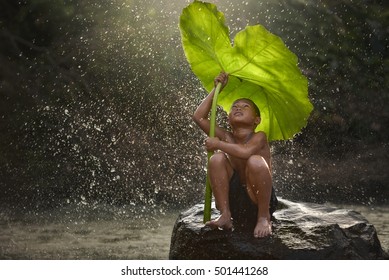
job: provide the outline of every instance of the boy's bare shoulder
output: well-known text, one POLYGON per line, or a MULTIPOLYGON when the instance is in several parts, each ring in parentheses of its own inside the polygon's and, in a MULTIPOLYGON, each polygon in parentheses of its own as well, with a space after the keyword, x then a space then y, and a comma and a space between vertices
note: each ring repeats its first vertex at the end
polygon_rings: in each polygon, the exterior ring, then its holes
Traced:
POLYGON ((256 132, 253 138, 254 138, 254 142, 261 147, 267 147, 268 145, 268 141, 266 133, 262 131, 257 131, 259 132, 256 132))
POLYGON ((267 142, 267 136, 265 132, 263 131, 257 131, 259 132, 255 132, 256 137, 262 139, 262 140, 266 140, 267 142))

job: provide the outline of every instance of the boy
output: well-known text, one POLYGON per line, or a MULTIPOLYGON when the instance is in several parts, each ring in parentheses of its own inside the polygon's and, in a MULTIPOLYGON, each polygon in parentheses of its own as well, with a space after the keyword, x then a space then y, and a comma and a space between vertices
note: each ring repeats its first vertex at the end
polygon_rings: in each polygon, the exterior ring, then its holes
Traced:
MULTIPOLYGON (((259 109, 250 99, 240 99, 233 102, 228 118, 232 131, 230 132, 216 126, 215 131, 215 137, 206 139, 205 144, 208 151, 215 151, 208 164, 210 180, 217 207, 221 213, 217 219, 207 222, 206 225, 212 228, 221 228, 227 230, 231 230, 233 226, 232 219, 236 222, 246 223, 251 222, 254 226, 254 237, 264 237, 272 234, 271 216, 275 209, 277 202, 272 185, 270 149, 265 132, 254 132, 261 120, 259 109)), ((202 102, 196 110, 193 116, 195 123, 209 136, 210 122, 208 117, 212 104, 215 88, 211 92, 202 102)), ((219 81, 222 85, 221 91, 228 82, 228 75, 222 72, 215 79, 215 87, 219 81)))

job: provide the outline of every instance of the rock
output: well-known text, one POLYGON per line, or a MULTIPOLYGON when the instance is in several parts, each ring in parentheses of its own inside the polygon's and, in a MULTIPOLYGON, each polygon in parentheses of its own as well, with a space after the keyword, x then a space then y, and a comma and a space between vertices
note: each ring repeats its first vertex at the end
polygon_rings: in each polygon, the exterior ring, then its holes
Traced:
MULTIPOLYGON (((387 257, 382 249, 375 228, 362 215, 355 211, 336 208, 310 203, 298 203, 279 198, 279 207, 274 214, 273 227, 273 234, 267 238, 257 239, 253 237, 253 227, 237 227, 233 231, 213 230, 203 226, 203 204, 198 204, 185 212, 181 213, 175 224, 172 235, 169 258, 174 259, 312 259, 383 259, 387 257)), ((212 206, 212 218, 217 217, 218 211, 212 206)))

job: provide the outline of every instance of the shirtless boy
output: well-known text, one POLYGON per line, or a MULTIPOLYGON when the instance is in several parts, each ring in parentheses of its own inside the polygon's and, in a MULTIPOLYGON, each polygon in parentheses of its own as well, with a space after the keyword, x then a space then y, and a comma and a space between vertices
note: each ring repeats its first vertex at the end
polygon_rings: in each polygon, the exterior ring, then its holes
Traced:
MULTIPOLYGON (((233 228, 233 222, 239 219, 244 220, 246 215, 254 216, 254 237, 264 237, 272 234, 271 216, 275 209, 277 201, 272 185, 270 149, 265 132, 254 132, 261 120, 259 111, 255 104, 249 99, 240 99, 233 102, 228 118, 232 131, 230 132, 216 126, 215 137, 206 139, 205 144, 207 150, 215 152, 208 164, 210 180, 217 207, 221 213, 217 219, 207 222, 206 225, 212 228, 218 228, 229 230, 233 228)), ((211 109, 215 88, 202 102, 193 115, 193 121, 209 136, 210 124, 208 116, 211 109)), ((215 80, 215 86, 220 82, 223 90, 228 81, 227 73, 221 73, 215 80)))

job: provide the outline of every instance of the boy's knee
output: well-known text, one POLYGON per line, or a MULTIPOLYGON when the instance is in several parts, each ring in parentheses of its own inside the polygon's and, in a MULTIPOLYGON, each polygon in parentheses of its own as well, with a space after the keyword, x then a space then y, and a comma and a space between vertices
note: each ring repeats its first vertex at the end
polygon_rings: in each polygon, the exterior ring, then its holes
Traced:
POLYGON ((265 169, 263 168, 269 169, 268 165, 263 157, 258 155, 253 155, 247 160, 247 164, 246 166, 249 172, 250 171, 258 171, 258 169, 265 169))
POLYGON ((209 161, 209 165, 211 166, 215 166, 225 165, 227 163, 227 159, 225 154, 220 152, 219 152, 212 155, 209 161))

